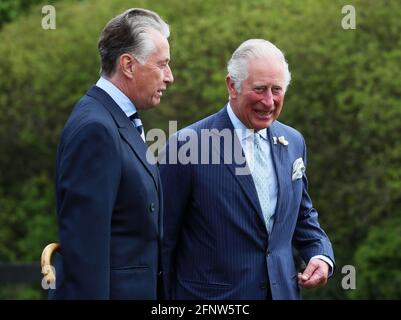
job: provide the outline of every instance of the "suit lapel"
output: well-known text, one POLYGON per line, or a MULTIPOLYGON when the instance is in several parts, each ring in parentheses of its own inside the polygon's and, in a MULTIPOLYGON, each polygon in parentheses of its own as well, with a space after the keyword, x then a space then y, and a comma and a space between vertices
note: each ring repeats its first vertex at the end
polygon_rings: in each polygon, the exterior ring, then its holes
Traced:
MULTIPOLYGON (((98 101, 110 112, 118 127, 121 137, 126 141, 153 179, 157 190, 159 189, 157 180, 158 175, 156 166, 150 164, 147 160, 147 146, 142 139, 139 133, 125 114, 121 109, 109 95, 103 90, 97 86, 93 86, 86 94, 94 98, 98 101)), ((149 156, 153 156, 150 153, 149 156)))
MULTIPOLYGON (((147 155, 148 147, 144 142, 136 129, 131 125, 124 127, 118 128, 120 133, 123 138, 129 145, 134 152, 152 177, 155 183, 156 189, 158 189, 157 176, 156 166, 149 163, 147 159, 147 155)), ((150 152, 148 157, 154 157, 150 152)))
POLYGON ((237 163, 235 158, 233 155, 236 150, 241 150, 242 154, 242 159, 246 159, 242 149, 241 144, 234 129, 225 107, 218 113, 213 127, 217 129, 219 133, 220 131, 230 129, 232 138, 232 146, 231 150, 226 150, 224 147, 224 143, 220 143, 220 154, 221 160, 225 165, 234 177, 234 178, 240 185, 253 207, 258 213, 258 214, 264 225, 264 220, 255 185, 247 163, 243 164, 241 163, 237 163))
POLYGON ((284 193, 284 189, 286 176, 285 174, 288 163, 287 147, 279 143, 275 144, 272 143, 274 137, 278 137, 282 135, 277 131, 278 130, 274 122, 267 130, 271 151, 273 163, 277 180, 278 193, 277 194, 277 201, 275 213, 275 220, 274 224, 280 221, 281 217, 280 212, 284 212, 285 208, 284 193))

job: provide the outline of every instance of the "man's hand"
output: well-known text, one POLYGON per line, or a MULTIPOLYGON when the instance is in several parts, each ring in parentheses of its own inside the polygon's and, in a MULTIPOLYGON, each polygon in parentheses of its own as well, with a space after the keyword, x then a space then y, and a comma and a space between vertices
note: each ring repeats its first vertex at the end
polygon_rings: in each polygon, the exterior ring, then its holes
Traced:
POLYGON ((298 283, 303 287, 309 289, 319 287, 324 285, 327 283, 329 268, 328 264, 322 260, 316 258, 310 260, 306 268, 303 273, 298 273, 298 283))

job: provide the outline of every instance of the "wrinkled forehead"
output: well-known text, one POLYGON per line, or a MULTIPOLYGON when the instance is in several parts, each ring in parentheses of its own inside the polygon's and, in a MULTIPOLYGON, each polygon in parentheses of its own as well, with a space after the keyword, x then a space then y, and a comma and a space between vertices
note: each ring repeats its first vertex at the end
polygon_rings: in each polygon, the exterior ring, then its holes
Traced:
POLYGON ((170 59, 170 48, 168 40, 159 32, 155 30, 151 30, 153 31, 149 32, 150 37, 153 42, 154 46, 154 48, 151 54, 154 58, 159 59, 170 59))
POLYGON ((157 30, 153 29, 149 29, 148 32, 150 38, 156 47, 165 47, 169 48, 169 44, 168 39, 164 36, 157 30))
POLYGON ((255 81, 259 81, 268 80, 276 82, 275 84, 283 85, 285 77, 285 67, 283 61, 277 57, 273 55, 273 56, 261 58, 254 58, 249 60, 247 69, 248 73, 248 80, 255 81))

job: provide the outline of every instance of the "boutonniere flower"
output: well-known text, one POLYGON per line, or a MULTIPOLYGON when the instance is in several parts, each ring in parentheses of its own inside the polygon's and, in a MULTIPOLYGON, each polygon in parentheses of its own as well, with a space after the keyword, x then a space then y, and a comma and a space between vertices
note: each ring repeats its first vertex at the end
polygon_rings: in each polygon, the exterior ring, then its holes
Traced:
POLYGON ((284 136, 280 136, 279 138, 278 136, 278 142, 285 146, 287 146, 289 143, 285 138, 284 136))
POLYGON ((277 137, 273 136, 273 143, 274 145, 277 144, 277 137))

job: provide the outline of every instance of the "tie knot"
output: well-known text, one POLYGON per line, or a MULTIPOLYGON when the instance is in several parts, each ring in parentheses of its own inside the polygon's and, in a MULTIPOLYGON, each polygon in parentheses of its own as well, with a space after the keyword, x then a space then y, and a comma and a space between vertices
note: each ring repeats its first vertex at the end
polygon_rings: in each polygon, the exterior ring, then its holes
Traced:
POLYGON ((141 119, 140 120, 138 112, 136 112, 130 116, 129 117, 129 118, 132 122, 140 134, 141 135, 142 135, 143 129, 143 127, 141 119))
POLYGON ((138 112, 133 113, 130 117, 129 115, 129 118, 132 122, 133 121, 136 119, 139 119, 139 115, 138 112))
POLYGON ((261 139, 262 140, 260 135, 259 133, 255 133, 254 136, 254 142, 257 147, 260 148, 261 143, 261 139))

